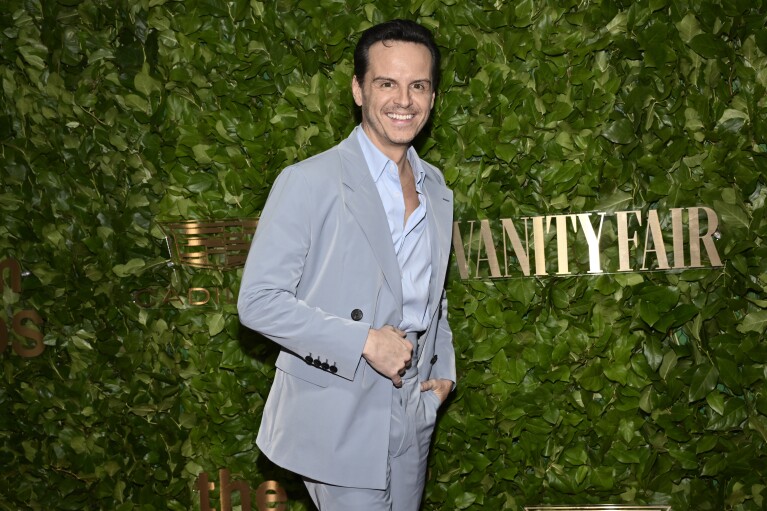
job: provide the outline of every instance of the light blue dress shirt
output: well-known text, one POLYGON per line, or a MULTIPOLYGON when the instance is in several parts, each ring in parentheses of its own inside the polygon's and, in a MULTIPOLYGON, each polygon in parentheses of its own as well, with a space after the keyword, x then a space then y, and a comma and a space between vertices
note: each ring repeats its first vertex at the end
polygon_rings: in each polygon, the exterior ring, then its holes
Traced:
POLYGON ((411 146, 408 150, 407 158, 414 173, 419 205, 405 222, 405 205, 397 165, 380 151, 368 138, 361 126, 357 126, 355 130, 365 159, 382 201, 387 217, 395 253, 398 260, 402 278, 403 310, 403 322, 396 326, 405 332, 421 332, 427 328, 427 309, 431 268, 431 254, 427 223, 425 196, 422 189, 425 173, 417 154, 411 146))

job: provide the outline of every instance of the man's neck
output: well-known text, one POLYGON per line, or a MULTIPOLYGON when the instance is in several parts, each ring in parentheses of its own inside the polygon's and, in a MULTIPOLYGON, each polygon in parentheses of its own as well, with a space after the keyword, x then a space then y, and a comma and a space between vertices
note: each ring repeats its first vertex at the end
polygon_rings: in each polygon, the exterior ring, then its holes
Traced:
POLYGON ((371 134, 371 133, 368 129, 367 130, 363 122, 362 128, 367 136, 371 143, 387 157, 395 163, 401 175, 406 169, 412 173, 407 158, 407 153, 410 146, 398 145, 391 145, 383 147, 371 134))

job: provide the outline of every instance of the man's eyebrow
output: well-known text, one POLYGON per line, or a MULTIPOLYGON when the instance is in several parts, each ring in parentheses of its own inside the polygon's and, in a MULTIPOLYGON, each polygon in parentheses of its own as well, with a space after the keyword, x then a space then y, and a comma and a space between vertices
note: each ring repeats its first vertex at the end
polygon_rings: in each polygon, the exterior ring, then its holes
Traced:
MULTIPOLYGON (((398 82, 398 80, 384 76, 376 76, 378 77, 374 77, 371 81, 376 82, 381 81, 398 82)), ((426 83, 431 84, 431 79, 427 78, 423 78, 419 79, 416 79, 409 83, 426 83)))

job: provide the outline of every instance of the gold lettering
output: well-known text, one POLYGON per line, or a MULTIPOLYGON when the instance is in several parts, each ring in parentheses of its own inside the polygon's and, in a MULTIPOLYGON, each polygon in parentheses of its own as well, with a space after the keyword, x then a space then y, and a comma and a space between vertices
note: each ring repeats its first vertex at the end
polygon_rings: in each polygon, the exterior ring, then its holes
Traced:
POLYGON ((44 351, 43 335, 39 328, 44 322, 36 310, 24 310, 15 314, 13 318, 13 329, 16 334, 35 343, 29 348, 28 343, 17 340, 13 340, 13 349, 19 355, 26 358, 30 358, 38 356, 44 351), (30 321, 35 324, 38 328, 32 328, 25 325, 30 321))
POLYGON ((189 304, 196 306, 203 305, 207 304, 210 300, 210 293, 207 289, 203 288, 196 287, 194 288, 189 288, 187 295, 189 304), (201 293, 205 298, 201 300, 196 300, 192 297, 197 293, 201 293))
MULTIPOLYGON (((468 263, 460 230, 460 224, 457 220, 453 225, 453 236, 452 241, 458 267, 460 278, 465 280, 469 278, 469 272, 468 263)), ((470 226, 469 245, 469 259, 471 256, 471 245, 473 233, 474 221, 469 221, 470 226)))
POLYGON ((673 208, 669 211, 671 212, 673 241, 674 265, 674 269, 681 269, 685 268, 684 236, 683 219, 682 213, 684 208, 673 208))
POLYGON ((631 271, 630 260, 630 251, 628 242, 633 241, 634 247, 638 247, 637 234, 636 230, 629 239, 628 230, 628 215, 634 213, 641 227, 642 221, 640 215, 641 211, 635 210, 633 211, 620 211, 616 213, 617 219, 618 246, 619 250, 619 266, 618 271, 631 271))
POLYGON ((4 320, 0 317, 0 353, 3 353, 7 349, 9 340, 9 334, 7 326, 4 320))
POLYGON ((223 303, 233 304, 237 304, 237 297, 234 293, 233 289, 228 287, 223 289, 222 293, 219 287, 218 289, 217 287, 219 296, 223 299, 223 303))
MULTIPOLYGON (((162 301, 162 304, 165 305, 171 302, 175 301, 179 302, 179 306, 183 306, 183 301, 175 288, 171 287, 168 287, 162 301)), ((191 289, 189 293, 189 298, 191 301, 191 289)))
POLYGON ((583 229, 589 250, 589 269, 588 273, 602 273, 600 257, 600 243, 603 224, 606 213, 599 212, 600 220, 598 232, 594 233, 594 229, 589 219, 591 213, 576 215, 583 229))
POLYGON ((21 264, 15 259, 8 258, 0 262, 0 292, 1 294, 5 286, 4 271, 7 267, 9 271, 9 278, 8 282, 13 292, 17 293, 21 293, 21 264))
POLYGON ((514 254, 518 261, 523 274, 526 276, 530 276, 529 243, 529 238, 527 220, 529 219, 526 217, 521 219, 525 224, 525 247, 523 248, 520 238, 513 223, 512 219, 501 219, 504 234, 503 239, 504 266, 506 271, 504 276, 509 277, 508 268, 507 247, 506 243, 507 237, 511 243, 514 254))
MULTIPOLYGON (((707 257, 711 267, 723 266, 717 246, 719 220, 715 211, 709 207, 698 206, 690 208, 671 208, 666 214, 670 213, 670 217, 661 217, 663 210, 650 209, 644 214, 642 210, 619 211, 614 213, 598 212, 550 215, 500 219, 501 226, 502 248, 495 245, 492 219, 476 220, 479 224, 477 239, 474 238, 474 221, 469 221, 468 242, 462 237, 461 221, 454 222, 452 242, 460 277, 464 279, 483 278, 508 278, 518 276, 570 275, 580 273, 586 269, 570 268, 570 243, 575 239, 578 247, 582 247, 578 231, 580 225, 588 248, 589 265, 587 273, 620 272, 680 269, 703 266, 702 259, 707 257), (617 261, 609 261, 609 268, 603 268, 601 256, 605 218, 615 214, 616 230, 609 229, 604 243, 617 243, 618 254, 617 261), (503 249, 503 269, 499 264, 497 248, 503 249), (556 271, 552 261, 547 260, 557 250, 556 271), (534 269, 531 257, 530 250, 534 251, 534 269), (551 244, 552 238, 556 238, 556 249, 551 244), (592 216, 598 216, 598 223, 593 223, 592 216), (665 244, 671 236, 672 246, 665 244), (567 219, 573 226, 571 234, 567 219), (664 232, 664 228, 670 228, 671 232, 664 232), (701 244, 706 251, 702 255, 701 244)), ((217 301, 227 300, 225 289, 216 296, 217 301)), ((582 261, 583 257, 580 253, 574 259, 576 266, 582 261)))
POLYGON ((534 246, 536 269, 535 276, 543 275, 547 275, 546 267, 545 248, 545 237, 543 225, 543 220, 545 217, 541 216, 532 217, 534 246))
POLYGON ((489 220, 484 219, 480 221, 480 243, 477 252, 476 275, 478 278, 479 276, 480 261, 487 261, 490 271, 491 278, 500 278, 501 276, 500 269, 490 227, 489 220), (481 258, 483 245, 487 256, 486 258, 481 258))
MULTIPOLYGON (((219 497, 222 511, 232 511, 232 492, 240 491, 240 502, 242 511, 251 511, 251 492, 248 484, 243 481, 231 481, 229 469, 219 469, 220 482, 219 487, 219 497)), ((255 491, 257 511, 266 511, 270 510, 285 511, 287 507, 287 495, 284 489, 275 481, 264 481, 255 491)), ((216 484, 209 481, 207 473, 203 472, 198 475, 196 486, 200 496, 200 511, 217 511, 210 506, 211 491, 215 490, 216 484)))
POLYGON ((133 291, 133 302, 141 308, 151 308, 153 304, 151 300, 151 291, 148 287, 140 290, 133 291))
POLYGON ((277 510, 282 511, 287 509, 287 496, 285 492, 276 481, 265 481, 256 490, 256 503, 258 511, 273 510, 277 510))
POLYGON ((721 260, 713 240, 713 236, 718 228, 718 218, 715 212, 711 209, 707 207, 691 207, 689 210, 689 235, 691 267, 701 267, 700 246, 702 240, 709 260, 712 266, 722 266, 721 260), (708 226, 706 234, 701 237, 699 227, 699 213, 701 209, 706 213, 708 226))
POLYGON ((567 224, 566 222, 568 218, 572 221, 574 229, 576 228, 575 215, 554 215, 547 217, 547 232, 550 231, 551 218, 555 219, 557 244, 558 268, 557 274, 562 275, 569 274, 569 258, 567 238, 567 224))
POLYGON ((210 491, 215 490, 215 484, 209 481, 207 473, 203 472, 198 475, 197 482, 197 488, 200 494, 200 511, 215 511, 210 506, 210 491))
POLYGON ((641 270, 647 270, 646 261, 648 252, 655 252, 658 265, 658 269, 664 270, 669 269, 667 255, 657 210, 650 210, 648 213, 647 224, 648 228, 645 232, 645 242, 641 270), (652 249, 649 248, 651 238, 652 240, 652 249))
POLYGON ((220 495, 221 511, 233 511, 231 499, 233 491, 239 491, 242 511, 251 511, 250 498, 250 490, 248 484, 243 481, 231 481, 229 470, 225 469, 219 469, 220 491, 220 495))

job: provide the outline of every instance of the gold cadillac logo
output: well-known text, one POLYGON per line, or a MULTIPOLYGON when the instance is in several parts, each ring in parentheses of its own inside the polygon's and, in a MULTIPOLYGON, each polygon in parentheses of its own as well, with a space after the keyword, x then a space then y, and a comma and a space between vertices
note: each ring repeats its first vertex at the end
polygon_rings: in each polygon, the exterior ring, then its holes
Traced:
POLYGON ((237 290, 236 275, 228 275, 232 271, 244 266, 258 219, 246 219, 195 220, 158 223, 164 234, 170 257, 167 267, 171 268, 173 278, 158 279, 168 284, 153 285, 132 291, 132 301, 141 308, 162 308, 217 307, 236 303, 237 290), (205 279, 206 271, 224 271, 223 281, 218 277, 205 279), (188 271, 179 271, 183 267, 188 271))
POLYGON ((171 256, 177 264, 199 268, 226 270, 242 267, 246 260, 252 236, 258 223, 258 219, 229 219, 200 221, 194 220, 159 224, 165 234, 171 256))

